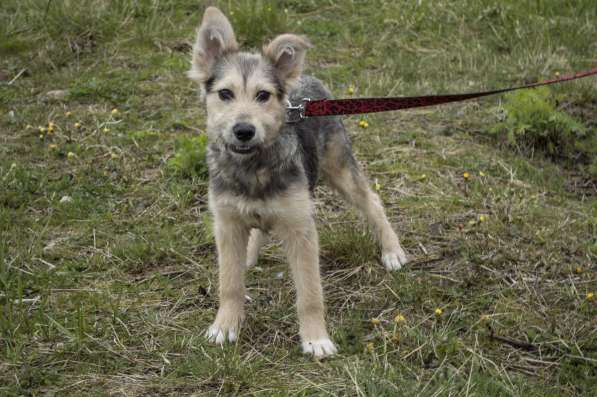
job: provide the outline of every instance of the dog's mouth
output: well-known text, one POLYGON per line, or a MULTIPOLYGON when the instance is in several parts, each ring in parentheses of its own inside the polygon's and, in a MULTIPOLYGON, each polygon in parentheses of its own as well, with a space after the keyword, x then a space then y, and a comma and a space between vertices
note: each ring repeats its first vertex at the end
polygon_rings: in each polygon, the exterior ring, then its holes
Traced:
POLYGON ((244 155, 252 153, 256 151, 257 147, 253 145, 233 145, 229 144, 227 146, 229 150, 235 153, 244 155))

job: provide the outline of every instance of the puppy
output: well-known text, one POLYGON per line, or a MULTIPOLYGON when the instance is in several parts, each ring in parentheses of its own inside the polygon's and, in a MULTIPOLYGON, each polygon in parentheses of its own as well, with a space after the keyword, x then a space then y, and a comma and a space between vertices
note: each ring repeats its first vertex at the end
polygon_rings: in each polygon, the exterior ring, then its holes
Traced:
POLYGON ((331 94, 319 80, 302 74, 305 52, 311 45, 305 37, 289 34, 280 35, 264 47, 261 53, 240 52, 230 21, 217 9, 209 6, 205 13, 194 44, 189 77, 199 84, 207 111, 209 186, 209 207, 213 214, 219 269, 219 308, 214 322, 207 331, 207 338, 219 344, 237 340, 244 315, 245 271, 248 263, 254 263, 266 233, 282 241, 289 262, 297 293, 298 320, 303 352, 319 357, 335 354, 337 350, 326 329, 318 252, 318 237, 313 214, 312 191, 319 176, 364 214, 381 247, 383 264, 390 270, 397 270, 408 260, 385 214, 379 198, 371 189, 354 156, 342 122, 338 117, 322 117, 308 118, 296 123, 286 123, 287 101, 296 104, 304 98, 317 99, 330 98, 331 94))

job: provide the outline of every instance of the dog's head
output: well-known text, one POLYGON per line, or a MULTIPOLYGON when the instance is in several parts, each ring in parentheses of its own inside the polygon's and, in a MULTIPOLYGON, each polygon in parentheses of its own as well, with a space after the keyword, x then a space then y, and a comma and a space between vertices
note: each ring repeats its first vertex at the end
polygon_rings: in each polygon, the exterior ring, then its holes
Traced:
POLYGON ((199 84, 207 109, 207 131, 211 141, 222 145, 235 156, 248 157, 253 153, 269 146, 276 140, 285 118, 287 94, 298 80, 301 74, 306 50, 310 45, 306 38, 291 34, 280 35, 264 47, 261 53, 240 52, 231 24, 228 20, 217 8, 209 7, 204 14, 193 49, 192 64, 188 76, 199 84))

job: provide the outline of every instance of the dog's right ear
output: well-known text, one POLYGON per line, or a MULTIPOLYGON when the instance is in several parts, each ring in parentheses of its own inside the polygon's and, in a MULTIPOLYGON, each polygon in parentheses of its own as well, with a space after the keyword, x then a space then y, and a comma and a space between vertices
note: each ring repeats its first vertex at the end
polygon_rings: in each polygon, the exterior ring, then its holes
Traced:
POLYGON ((218 9, 214 7, 208 7, 205 11, 201 25, 198 29, 195 43, 193 47, 192 58, 192 65, 187 74, 189 78, 199 83, 204 83, 209 77, 212 69, 218 59, 225 53, 238 50, 238 45, 231 24, 222 12, 218 9))

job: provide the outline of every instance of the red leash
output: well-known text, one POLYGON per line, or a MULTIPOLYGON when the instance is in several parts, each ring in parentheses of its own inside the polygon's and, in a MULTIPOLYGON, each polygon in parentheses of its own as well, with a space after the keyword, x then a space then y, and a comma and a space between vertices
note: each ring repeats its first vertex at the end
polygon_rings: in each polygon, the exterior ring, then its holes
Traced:
POLYGON ((590 70, 562 76, 558 78, 542 81, 526 85, 496 90, 472 93, 445 95, 437 95, 410 97, 364 98, 336 99, 329 99, 315 100, 305 99, 303 103, 297 106, 289 105, 287 111, 287 122, 291 123, 299 121, 307 117, 341 115, 370 113, 429 106, 452 102, 455 102, 507 92, 526 88, 530 88, 583 78, 597 74, 597 67, 590 70))

